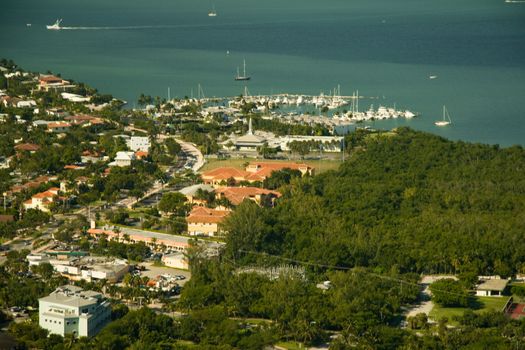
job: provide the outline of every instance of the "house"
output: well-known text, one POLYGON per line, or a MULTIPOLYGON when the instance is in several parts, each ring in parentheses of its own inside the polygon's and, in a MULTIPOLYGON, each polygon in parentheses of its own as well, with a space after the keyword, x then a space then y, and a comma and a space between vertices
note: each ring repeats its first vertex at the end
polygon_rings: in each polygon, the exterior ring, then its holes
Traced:
POLYGON ((32 108, 36 106, 37 105, 35 101, 33 100, 19 100, 21 101, 17 101, 16 106, 18 108, 32 108))
POLYGON ((14 147, 15 151, 20 152, 26 151, 27 152, 34 153, 40 149, 40 146, 30 143, 22 143, 24 144, 19 144, 15 146, 14 147))
POLYGON ((143 151, 148 152, 149 149, 151 145, 150 142, 149 137, 143 137, 133 136, 126 140, 126 141, 128 148, 133 151, 143 151))
POLYGON ((52 122, 54 123, 49 123, 47 126, 49 132, 58 133, 62 133, 67 132, 70 130, 71 126, 71 124, 66 122, 52 122))
POLYGON ((57 334, 61 336, 68 334, 72 334, 77 337, 91 337, 98 333, 107 323, 111 321, 111 308, 109 302, 103 298, 102 293, 93 291, 85 291, 81 288, 75 286, 68 285, 59 287, 48 296, 39 299, 39 326, 47 330, 52 334, 57 334))
POLYGON ((503 295, 508 285, 509 280, 505 279, 487 279, 485 280, 481 280, 481 282, 476 288, 476 296, 490 296, 499 297, 503 295))
POLYGON ((213 186, 202 184, 196 184, 179 190, 180 193, 186 196, 188 204, 192 204, 203 205, 207 202, 206 201, 202 199, 196 198, 197 194, 201 191, 209 192, 213 192, 214 190, 213 186))
POLYGON ((25 210, 31 209, 35 209, 40 210, 46 212, 50 212, 49 205, 55 203, 59 200, 58 193, 60 189, 55 187, 51 187, 47 191, 41 192, 32 196, 32 198, 22 203, 25 210))
POLYGON ((131 166, 132 160, 133 162, 136 158, 135 153, 133 152, 124 151, 121 151, 117 152, 116 156, 113 162, 109 163, 109 166, 118 166, 120 167, 131 166))
POLYGON ((230 214, 230 211, 210 209, 208 208, 198 206, 193 208, 189 215, 186 219, 188 226, 188 234, 194 236, 200 235, 207 236, 216 236, 220 234, 220 230, 219 225, 224 219, 224 218, 230 214))
POLYGON ((219 188, 215 191, 218 198, 225 198, 229 200, 233 205, 238 205, 242 203, 246 198, 255 202, 259 205, 263 205, 268 204, 273 205, 275 199, 280 197, 281 193, 278 192, 255 187, 222 187, 224 188, 219 188))
POLYGON ((74 85, 71 85, 70 82, 59 77, 52 75, 40 75, 39 79, 38 90, 47 92, 51 90, 55 90, 55 91, 59 90, 64 91, 70 88, 74 87, 74 85))
POLYGON ((185 270, 189 269, 189 266, 188 259, 183 253, 179 252, 176 253, 163 255, 162 260, 162 261, 166 266, 178 269, 185 269, 185 270))
POLYGON ((102 124, 105 122, 99 118, 88 115, 76 115, 72 116, 68 116, 63 119, 75 125, 89 126, 93 125, 102 124))

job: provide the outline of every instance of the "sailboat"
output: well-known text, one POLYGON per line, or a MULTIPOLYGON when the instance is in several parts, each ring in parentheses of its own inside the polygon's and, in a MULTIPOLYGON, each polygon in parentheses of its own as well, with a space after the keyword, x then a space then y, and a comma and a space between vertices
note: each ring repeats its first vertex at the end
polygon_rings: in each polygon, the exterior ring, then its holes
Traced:
POLYGON ((446 126, 451 124, 451 120, 447 110, 445 106, 443 106, 443 119, 439 121, 434 122, 435 125, 438 126, 446 126))
POLYGON ((52 25, 46 25, 46 28, 49 30, 58 30, 62 29, 60 25, 62 21, 62 19, 57 19, 55 23, 52 25))
POLYGON ((208 14, 209 17, 216 17, 217 15, 216 10, 215 12, 215 7, 214 4, 212 9, 208 14))
POLYGON ((237 67, 237 74, 235 78, 233 78, 237 81, 243 81, 250 80, 251 78, 251 77, 246 75, 246 64, 244 59, 243 62, 243 75, 241 76, 239 72, 239 67, 237 67))

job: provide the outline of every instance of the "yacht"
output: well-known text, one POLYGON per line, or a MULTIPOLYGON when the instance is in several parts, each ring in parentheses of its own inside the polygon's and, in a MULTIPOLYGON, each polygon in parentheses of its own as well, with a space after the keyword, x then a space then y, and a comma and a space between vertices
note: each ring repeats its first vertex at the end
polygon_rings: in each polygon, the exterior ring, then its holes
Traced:
POLYGON ((451 120, 447 110, 445 106, 443 106, 443 119, 439 121, 434 122, 435 125, 438 126, 447 126, 451 124, 451 120))
POLYGON ((241 76, 239 72, 239 68, 237 68, 237 74, 235 78, 233 78, 237 81, 243 81, 250 80, 251 78, 251 77, 246 75, 246 64, 244 59, 243 62, 243 75, 241 76))
POLYGON ((52 25, 46 25, 46 28, 49 30, 59 30, 63 28, 60 25, 62 21, 62 19, 57 19, 55 23, 52 25))

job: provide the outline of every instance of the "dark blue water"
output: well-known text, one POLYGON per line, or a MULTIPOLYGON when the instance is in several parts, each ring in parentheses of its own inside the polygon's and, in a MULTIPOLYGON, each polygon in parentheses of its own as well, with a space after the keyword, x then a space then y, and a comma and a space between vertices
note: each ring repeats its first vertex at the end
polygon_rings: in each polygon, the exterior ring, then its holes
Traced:
POLYGON ((103 92, 128 100, 131 106, 140 93, 165 96, 169 86, 173 96, 183 97, 197 91, 197 85, 201 84, 207 96, 228 96, 241 94, 245 85, 232 80, 237 68, 246 59, 251 80, 247 87, 252 94, 285 92, 315 94, 329 91, 340 84, 344 94, 359 89, 361 95, 375 98, 361 101, 362 108, 378 104, 403 106, 422 113, 422 117, 409 121, 400 120, 377 122, 373 126, 386 128, 407 125, 455 139, 504 145, 525 144, 525 4, 508 4, 498 0, 328 0, 324 1, 308 0, 219 0, 215 1, 175 0, 128 1, 4 0, 0 18, 0 56, 11 57, 29 70, 61 72, 65 76, 91 84, 103 92), (63 26, 76 27, 112 27, 104 29, 67 30, 56 32, 46 30, 44 25, 53 23, 56 18, 64 18, 63 26), (432 122, 440 118, 443 103, 448 107, 454 124, 446 128, 436 128, 432 122), (219 15, 213 19, 206 15, 213 5, 219 15), (428 80, 429 75, 438 75, 438 79, 428 80))

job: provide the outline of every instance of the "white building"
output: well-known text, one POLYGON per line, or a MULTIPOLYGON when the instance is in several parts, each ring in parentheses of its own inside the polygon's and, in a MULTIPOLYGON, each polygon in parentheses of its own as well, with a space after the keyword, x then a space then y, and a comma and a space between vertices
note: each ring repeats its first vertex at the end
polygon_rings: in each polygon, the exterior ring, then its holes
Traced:
POLYGON ((482 280, 480 284, 476 287, 476 296, 490 296, 501 297, 505 291, 510 280, 504 279, 488 279, 486 280, 482 280))
POLYGON ((111 283, 115 283, 122 279, 125 274, 129 271, 129 266, 126 260, 101 257, 85 256, 87 257, 77 257, 59 254, 55 257, 45 253, 33 253, 26 256, 30 266, 37 266, 44 263, 48 263, 52 265, 54 270, 71 280, 84 280, 90 282, 104 279, 111 283))
POLYGON ((168 267, 170 267, 178 269, 185 269, 185 270, 189 269, 188 258, 183 254, 185 253, 178 252, 176 253, 163 255, 162 260, 163 263, 168 267))
POLYGON ((52 334, 57 334, 63 336, 66 334, 72 334, 78 337, 88 337, 93 336, 99 332, 111 319, 111 310, 109 302, 104 299, 101 293, 93 291, 84 291, 78 287, 67 285, 58 288, 48 296, 39 299, 39 326, 47 330, 52 334))
POLYGON ((124 151, 121 151, 117 152, 116 156, 113 162, 109 163, 109 166, 118 166, 120 167, 131 166, 132 161, 136 159, 135 153, 133 152, 124 151))
POLYGON ((133 136, 126 140, 126 141, 128 148, 133 151, 143 151, 148 152, 148 151, 150 147, 150 142, 149 137, 143 137, 133 136))

